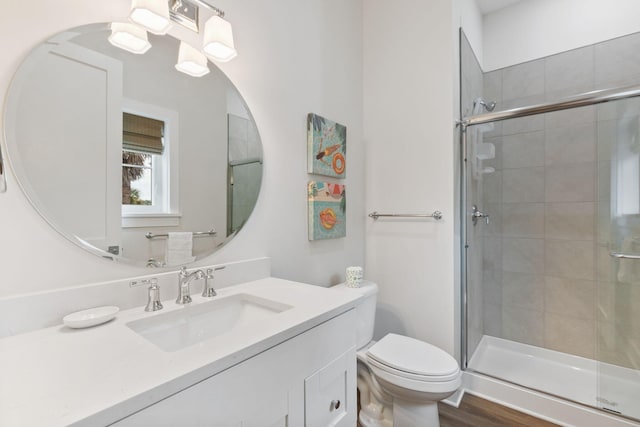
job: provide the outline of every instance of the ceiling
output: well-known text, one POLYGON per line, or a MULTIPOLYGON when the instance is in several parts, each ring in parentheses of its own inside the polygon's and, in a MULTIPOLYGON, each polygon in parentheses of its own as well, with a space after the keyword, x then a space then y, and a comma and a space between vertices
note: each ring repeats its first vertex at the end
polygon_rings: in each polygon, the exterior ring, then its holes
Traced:
POLYGON ((476 0, 478 6, 482 14, 484 15, 506 7, 519 2, 522 0, 476 0))

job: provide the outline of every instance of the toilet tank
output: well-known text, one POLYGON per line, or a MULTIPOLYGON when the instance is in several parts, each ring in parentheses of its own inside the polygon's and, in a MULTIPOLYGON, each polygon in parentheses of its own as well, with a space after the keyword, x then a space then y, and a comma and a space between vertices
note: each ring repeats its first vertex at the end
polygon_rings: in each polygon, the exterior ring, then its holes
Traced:
POLYGON ((333 286, 332 289, 348 292, 356 292, 362 295, 362 299, 359 300, 356 306, 357 338, 357 348, 360 349, 369 343, 373 338, 378 287, 376 283, 369 281, 363 281, 358 288, 347 287, 344 283, 333 286))

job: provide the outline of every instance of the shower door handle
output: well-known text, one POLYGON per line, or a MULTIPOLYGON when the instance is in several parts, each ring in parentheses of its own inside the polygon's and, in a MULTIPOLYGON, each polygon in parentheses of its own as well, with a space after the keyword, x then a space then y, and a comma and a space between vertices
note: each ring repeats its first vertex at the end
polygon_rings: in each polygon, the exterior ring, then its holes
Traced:
POLYGON ((485 219, 485 222, 487 226, 489 223, 489 219, 490 215, 479 211, 477 205, 473 205, 472 207, 472 211, 471 215, 473 224, 474 226, 477 225, 478 219, 483 218, 485 219))

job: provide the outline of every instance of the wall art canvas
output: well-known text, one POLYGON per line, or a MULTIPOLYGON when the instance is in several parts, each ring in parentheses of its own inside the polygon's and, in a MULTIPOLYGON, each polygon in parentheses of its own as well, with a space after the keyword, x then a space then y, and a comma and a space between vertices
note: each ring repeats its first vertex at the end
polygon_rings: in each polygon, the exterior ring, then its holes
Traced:
POLYGON ((329 176, 339 178, 346 178, 346 127, 340 124, 315 114, 309 112, 307 120, 308 162, 308 172, 314 174, 329 176))
POLYGON ((346 196, 345 185, 332 183, 311 181, 308 185, 308 210, 309 240, 314 240, 338 238, 346 236, 346 196))

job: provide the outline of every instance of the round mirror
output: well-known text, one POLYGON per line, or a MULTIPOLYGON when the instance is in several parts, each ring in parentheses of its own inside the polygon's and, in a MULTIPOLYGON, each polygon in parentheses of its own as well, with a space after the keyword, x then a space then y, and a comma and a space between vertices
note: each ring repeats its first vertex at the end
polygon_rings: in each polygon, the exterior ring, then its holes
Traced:
POLYGON ((194 78, 175 69, 180 41, 170 36, 148 36, 152 47, 144 54, 134 54, 110 44, 111 29, 109 24, 93 24, 69 30, 52 37, 34 50, 19 67, 8 93, 4 121, 8 156, 21 187, 37 211, 61 234, 86 249, 105 258, 158 267, 187 264, 210 254, 231 239, 247 220, 257 200, 262 178, 262 148, 256 125, 244 100, 229 79, 209 61, 209 74, 194 78))

